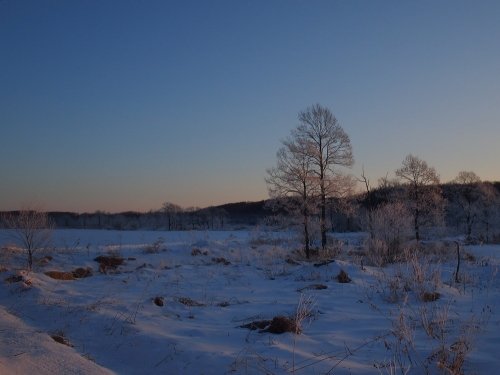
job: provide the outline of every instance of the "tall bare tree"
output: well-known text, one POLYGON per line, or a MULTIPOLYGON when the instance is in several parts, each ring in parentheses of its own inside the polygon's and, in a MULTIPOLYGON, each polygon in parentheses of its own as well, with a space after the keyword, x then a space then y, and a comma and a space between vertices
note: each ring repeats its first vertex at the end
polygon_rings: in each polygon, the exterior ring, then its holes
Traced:
POLYGON ((466 234, 466 240, 470 241, 472 237, 472 232, 473 226, 477 220, 480 213, 482 200, 482 193, 483 191, 480 178, 473 171, 461 171, 458 175, 452 182, 454 185, 454 194, 453 205, 455 209, 458 209, 458 216, 462 219, 465 224, 466 234))
POLYGON ((168 230, 170 231, 176 229, 178 229, 178 218, 180 214, 181 214, 183 210, 180 206, 170 202, 165 202, 162 206, 161 211, 165 216, 167 220, 168 230))
POLYGON ((407 195, 410 211, 412 212, 415 236, 415 240, 419 241, 421 237, 421 228, 423 225, 433 223, 437 218, 441 216, 443 209, 443 200, 439 183, 439 177, 435 169, 427 165, 425 161, 409 153, 402 163, 402 167, 396 170, 396 176, 402 180, 407 189, 407 195))
POLYGON ((309 145, 307 149, 311 162, 312 171, 317 178, 319 183, 321 244, 323 249, 327 246, 327 225, 326 220, 327 198, 334 195, 335 191, 339 189, 339 184, 342 180, 340 177, 342 174, 339 167, 351 167, 354 162, 350 138, 340 125, 335 117, 329 109, 318 104, 316 104, 298 113, 299 125, 293 132, 293 137, 301 140, 309 145))
POLYGON ((283 144, 277 153, 277 166, 267 170, 268 175, 266 179, 270 196, 275 199, 281 201, 283 207, 290 213, 299 213, 301 221, 303 232, 304 247, 307 259, 310 257, 310 244, 311 240, 310 225, 310 220, 313 213, 317 195, 317 179, 313 173, 311 168, 313 160, 310 155, 309 143, 300 138, 290 138, 282 142, 283 144))
POLYGON ((30 272, 32 270, 34 253, 47 247, 50 243, 53 230, 53 226, 46 212, 39 211, 37 210, 28 209, 17 212, 13 212, 5 215, 3 219, 6 227, 10 229, 12 237, 17 243, 20 246, 27 252, 27 267, 30 272))

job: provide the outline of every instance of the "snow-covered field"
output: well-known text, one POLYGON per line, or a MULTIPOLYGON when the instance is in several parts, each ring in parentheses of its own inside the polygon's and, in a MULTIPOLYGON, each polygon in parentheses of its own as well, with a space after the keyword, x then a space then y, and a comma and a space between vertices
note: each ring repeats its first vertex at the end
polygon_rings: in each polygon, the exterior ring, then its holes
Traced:
POLYGON ((413 374, 449 373, 441 367, 462 369, 464 373, 494 374, 500 366, 500 301, 500 284, 498 274, 500 246, 487 245, 466 247, 467 259, 462 260, 459 283, 452 282, 457 260, 451 257, 441 263, 430 257, 411 264, 403 263, 381 268, 369 266, 359 253, 362 234, 336 235, 345 243, 336 261, 318 266, 322 259, 307 261, 296 254, 297 243, 291 234, 259 231, 193 232, 58 230, 54 234, 54 249, 47 253, 37 253, 33 272, 25 272, 26 255, 16 249, 7 231, 0 231, 0 374, 284 374, 382 374, 403 373, 406 368, 413 374), (263 332, 240 327, 246 324, 279 316, 293 317, 300 311, 300 334, 263 332), (57 280, 44 274, 49 271, 70 271, 90 267, 92 276, 70 280, 57 280), (100 266, 94 259, 99 255, 121 257, 125 262, 116 268, 100 266), (436 301, 422 302, 420 289, 440 293, 436 301), (337 276, 342 268, 352 281, 348 283, 338 283, 337 276))

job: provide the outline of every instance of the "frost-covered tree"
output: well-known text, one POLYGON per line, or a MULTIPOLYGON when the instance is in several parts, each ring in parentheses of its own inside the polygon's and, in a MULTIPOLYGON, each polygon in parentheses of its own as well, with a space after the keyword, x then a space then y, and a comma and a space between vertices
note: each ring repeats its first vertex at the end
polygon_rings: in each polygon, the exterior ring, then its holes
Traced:
POLYGON ((479 177, 474 172, 468 171, 461 171, 456 178, 452 181, 453 185, 452 210, 455 211, 460 221, 464 223, 466 239, 470 241, 472 237, 472 230, 474 225, 477 221, 481 212, 483 199, 483 191, 481 181, 479 177))
POLYGON ((267 175, 266 182, 268 186, 270 197, 277 200, 280 204, 280 206, 286 209, 288 213, 297 214, 301 219, 301 224, 303 233, 304 249, 308 259, 310 255, 311 229, 311 217, 314 212, 316 201, 318 184, 317 179, 312 170, 312 165, 313 161, 310 155, 309 143, 300 138, 290 138, 282 142, 282 146, 277 153, 277 162, 275 167, 267 170, 267 175))
POLYGON ((299 125, 293 132, 293 138, 300 139, 308 145, 307 150, 311 169, 319 184, 319 197, 321 242, 323 250, 326 246, 327 242, 326 232, 327 232, 326 214, 327 206, 327 198, 336 196, 336 192, 343 190, 339 185, 346 180, 342 178, 342 171, 340 167, 351 167, 354 162, 351 143, 348 135, 340 125, 335 117, 329 109, 318 104, 316 104, 303 111, 298 114, 299 125))
POLYGON ((27 257, 27 267, 30 272, 32 270, 34 253, 47 247, 50 243, 53 230, 53 226, 46 212, 30 209, 27 209, 7 214, 2 218, 6 227, 11 230, 11 234, 14 241, 26 251, 27 257))
POLYGON ((443 211, 444 203, 439 185, 439 177, 435 169, 427 165, 425 161, 409 153, 403 161, 401 168, 396 170, 396 176, 402 181, 407 193, 407 202, 413 218, 413 224, 416 241, 419 241, 421 237, 421 227, 427 225, 435 224, 441 217, 443 211))

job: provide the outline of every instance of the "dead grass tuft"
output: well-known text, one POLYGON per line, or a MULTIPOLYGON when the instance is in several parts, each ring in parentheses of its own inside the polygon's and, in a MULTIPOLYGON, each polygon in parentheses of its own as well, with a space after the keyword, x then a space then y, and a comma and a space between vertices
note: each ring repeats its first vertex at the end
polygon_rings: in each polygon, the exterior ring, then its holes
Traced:
POLYGON ((260 333, 264 333, 267 332, 275 334, 281 334, 287 332, 295 333, 297 334, 301 332, 301 330, 294 319, 281 315, 275 317, 271 320, 259 320, 255 321, 239 326, 240 328, 244 328, 252 330, 259 330, 260 333))
POLYGON ((84 267, 79 267, 72 271, 72 274, 74 278, 84 278, 89 277, 93 275, 92 269, 90 267, 82 268, 84 267))
POLYGON ((436 292, 423 292, 420 296, 421 301, 426 302, 432 302, 437 301, 440 297, 440 293, 436 292))
POLYGON ((94 259, 95 261, 104 266, 110 268, 115 268, 124 263, 124 258, 123 258, 119 256, 112 255, 110 256, 99 256, 94 259))
POLYGON ((326 285, 322 284, 313 284, 306 286, 297 290, 299 292, 301 292, 305 290, 323 290, 328 288, 326 285))
POLYGON ((200 255, 206 256, 208 255, 208 251, 206 250, 202 250, 198 248, 193 248, 191 252, 191 256, 202 256, 200 255))
POLYGON ((287 332, 296 333, 300 333, 300 329, 297 325, 295 320, 285 316, 275 316, 272 320, 267 328, 262 331, 267 332, 275 334, 281 334, 287 332))
POLYGON ((65 338, 63 334, 52 334, 54 335, 50 335, 52 339, 58 343, 71 347, 73 347, 73 345, 65 338))
POLYGON ((345 271, 341 269, 339 273, 336 277, 337 281, 340 283, 349 283, 352 281, 348 275, 345 271))
POLYGON ((72 272, 56 271, 48 271, 44 273, 44 274, 52 279, 70 281, 68 280, 75 280, 75 277, 74 277, 72 272))
POLYGON ((158 296, 153 299, 154 304, 160 307, 164 306, 164 298, 160 296, 158 296))
POLYGON ((223 264, 225 266, 231 265, 231 262, 226 259, 222 257, 216 257, 212 258, 212 261, 217 264, 223 264))
POLYGON ((19 275, 12 275, 8 277, 4 280, 8 283, 15 283, 23 281, 23 276, 19 275))
POLYGON ((198 307, 205 306, 205 304, 199 302, 191 299, 192 298, 186 297, 180 297, 176 299, 179 301, 178 302, 184 305, 194 307, 198 307))

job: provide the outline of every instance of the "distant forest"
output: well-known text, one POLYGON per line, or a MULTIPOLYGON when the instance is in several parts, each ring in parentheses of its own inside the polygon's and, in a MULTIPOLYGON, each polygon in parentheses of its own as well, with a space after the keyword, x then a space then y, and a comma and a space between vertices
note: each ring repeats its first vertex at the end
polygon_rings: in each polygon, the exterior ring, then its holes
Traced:
MULTIPOLYGON (((172 203, 167 203, 160 209, 147 212, 132 212, 110 213, 98 211, 92 213, 48 212, 49 217, 56 228, 81 229, 137 230, 230 230, 247 229, 258 225, 269 226, 279 229, 290 227, 288 215, 284 210, 274 209, 273 200, 263 200, 256 202, 243 202, 226 204, 204 208, 190 208, 184 209, 172 203)), ((347 232, 367 230, 366 225, 366 219, 367 212, 389 201, 402 187, 396 185, 374 189, 368 194, 362 193, 346 198, 329 200, 328 209, 329 230, 339 232, 347 232)), ((458 215, 456 208, 458 204, 457 184, 441 184, 441 190, 445 203, 445 226, 453 231, 458 233, 463 232, 461 227, 465 224, 462 217, 458 215)), ((498 222, 499 208, 497 199, 491 208, 494 214, 487 230, 495 229, 498 222)), ((484 218, 477 217, 475 226, 478 230, 485 225, 484 218)), ((489 183, 497 193, 500 197, 500 182, 489 183)))

